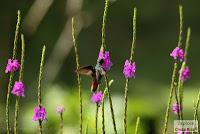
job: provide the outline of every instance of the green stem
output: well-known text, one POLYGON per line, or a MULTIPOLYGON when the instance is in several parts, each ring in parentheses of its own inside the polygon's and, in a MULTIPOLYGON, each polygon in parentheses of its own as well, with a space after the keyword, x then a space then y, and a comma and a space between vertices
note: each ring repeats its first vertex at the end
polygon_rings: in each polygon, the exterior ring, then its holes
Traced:
MULTIPOLYGON (((7 134, 10 134, 10 114, 9 116, 10 110, 10 94, 12 86, 14 74, 13 72, 11 73, 10 74, 10 75, 8 87, 6 102, 6 126, 7 134)), ((17 50, 17 44, 19 31, 21 19, 20 11, 18 10, 17 14, 18 14, 16 27, 15 34, 14 42, 13 53, 12 59, 15 59, 16 58, 17 50)))
POLYGON ((104 111, 105 101, 104 103, 105 99, 107 90, 105 89, 103 94, 102 103, 102 134, 105 134, 105 116, 104 113, 105 115, 104 111))
POLYGON ((63 126, 64 122, 63 117, 63 113, 61 111, 60 116, 61 121, 60 126, 60 134, 63 134, 63 126))
POLYGON ((140 117, 137 117, 136 126, 135 130, 135 134, 138 134, 138 130, 140 122, 140 117))
POLYGON ((95 128, 96 132, 95 130, 96 134, 98 134, 98 111, 99 107, 97 103, 96 105, 96 110, 95 123, 95 128))
POLYGON ((183 29, 183 9, 182 5, 179 5, 179 15, 180 19, 179 23, 180 21, 179 28, 179 34, 178 47, 181 47, 182 43, 182 39, 183 29))
POLYGON ((128 96, 128 87, 129 79, 126 79, 125 86, 125 90, 124 103, 124 134, 128 133, 127 132, 127 110, 128 96))
POLYGON ((188 27, 187 32, 186 43, 184 55, 184 61, 187 62, 188 48, 189 50, 190 42, 191 31, 190 27, 188 27))
POLYGON ((114 133, 117 134, 117 132, 115 120, 114 110, 113 107, 111 95, 109 83, 107 76, 105 74, 105 79, 106 87, 108 92, 108 96, 110 107, 112 118, 113 123, 114 133))
MULTIPOLYGON (((128 87, 129 79, 126 79, 125 86, 124 102, 124 134, 128 133, 127 132, 127 111, 128 97, 128 87)), ((134 8, 133 23, 133 38, 132 42, 131 51, 130 62, 134 61, 133 60, 134 55, 134 51, 136 43, 136 20, 137 10, 138 9, 134 8)))
POLYGON ((42 122, 43 121, 39 120, 39 133, 42 134, 43 133, 42 128, 42 122))
POLYGON ((194 108, 195 112, 194 110, 194 120, 198 122, 198 128, 199 130, 197 131, 200 131, 199 125, 198 112, 199 105, 200 101, 200 92, 199 90, 197 101, 194 108))
POLYGON ((85 130, 85 134, 88 134, 88 119, 87 121, 85 130))
MULTIPOLYGON (((25 49, 25 43, 24 36, 22 33, 21 36, 22 46, 21 59, 20 72, 19 77, 19 81, 23 82, 21 81, 23 81, 23 77, 24 65, 25 49)), ((18 118, 19 112, 19 105, 20 97, 19 96, 16 98, 15 109, 14 124, 14 134, 17 134, 18 118)))
POLYGON ((168 103, 165 116, 165 121, 164 125, 163 134, 166 134, 167 130, 168 121, 170 109, 171 104, 173 95, 173 92, 175 87, 174 86, 176 78, 177 71, 177 67, 178 65, 176 61, 174 64, 174 67, 172 77, 171 83, 170 92, 168 103))
POLYGON ((182 64, 179 75, 178 86, 179 99, 181 108, 180 116, 182 120, 183 118, 183 93, 184 95, 183 91, 184 93, 183 87, 184 81, 182 81, 182 72, 186 66, 187 60, 187 56, 190 43, 188 42, 190 42, 190 38, 191 32, 190 28, 188 28, 187 33, 186 43, 184 55, 184 62, 182 64))
MULTIPOLYGON (((78 89, 79 93, 79 99, 80 113, 80 125, 79 130, 80 134, 82 134, 82 124, 83 120, 82 122, 83 118, 82 101, 82 97, 81 82, 80 75, 78 72, 77 74, 78 89)), ((79 58, 77 45, 76 41, 75 30, 74 18, 72 18, 72 34, 74 49, 75 50, 76 62, 77 69, 81 68, 80 67, 79 62, 79 58)))
POLYGON ((134 52, 136 44, 136 23, 137 25, 136 20, 137 12, 137 8, 134 8, 133 22, 133 37, 132 41, 131 52, 130 61, 132 61, 134 56, 134 52))
MULTIPOLYGON (((42 103, 42 96, 41 98, 42 94, 41 96, 42 91, 41 93, 41 87, 43 75, 43 71, 45 56, 46 46, 44 45, 42 50, 42 54, 41 58, 40 67, 39 77, 38 86, 38 105, 41 109, 42 103)), ((39 128, 40 134, 42 134, 42 120, 39 120, 39 128)))
POLYGON ((109 1, 107 0, 105 0, 105 3, 103 16, 102 29, 102 40, 101 49, 105 50, 106 48, 106 40, 105 42, 106 36, 106 26, 107 12, 109 4, 109 1))
MULTIPOLYGON (((179 102, 179 100, 176 87, 177 87, 177 83, 175 81, 174 88, 176 89, 173 89, 175 94, 175 99, 177 104, 181 104, 179 102)), ((178 116, 179 121, 181 117, 179 112, 177 114, 178 116)))
MULTIPOLYGON (((105 99, 108 91, 107 86, 104 90, 102 101, 102 134, 105 134, 105 120, 104 111, 105 99)), ((113 82, 113 80, 110 80, 109 83, 109 88, 113 82)))
MULTIPOLYGON (((174 67, 172 77, 170 89, 170 93, 169 97, 166 111, 165 116, 164 126, 163 130, 163 134, 166 134, 167 132, 168 123, 170 108, 173 96, 173 92, 175 89, 176 78, 177 76, 178 65, 177 60, 174 64, 174 67)), ((183 27, 183 12, 182 7, 180 4, 179 9, 180 22, 179 31, 179 36, 178 43, 178 47, 181 47, 182 43, 182 39, 183 27)), ((176 100, 177 102, 179 101, 177 100, 176 100)))

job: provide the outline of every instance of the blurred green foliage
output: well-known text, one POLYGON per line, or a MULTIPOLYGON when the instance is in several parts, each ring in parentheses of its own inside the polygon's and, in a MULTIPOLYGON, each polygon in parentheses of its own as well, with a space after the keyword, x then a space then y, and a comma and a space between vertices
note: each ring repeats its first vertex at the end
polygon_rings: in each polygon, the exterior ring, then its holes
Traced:
MULTIPOLYGON (((173 60, 169 56, 170 51, 176 46, 178 38, 179 23, 178 8, 179 3, 183 5, 184 17, 184 38, 186 35, 186 29, 189 25, 192 29, 191 40, 191 45, 189 52, 188 63, 192 72, 192 77, 185 85, 184 106, 184 114, 187 119, 191 119, 193 110, 193 100, 196 96, 199 88, 200 72, 198 71, 200 67, 199 59, 200 55, 199 50, 200 50, 199 39, 200 34, 199 25, 200 21, 199 8, 200 1, 176 0, 167 1, 163 0, 145 1, 147 0, 126 0, 111 0, 113 1, 109 9, 107 25, 107 45, 111 53, 111 58, 113 62, 112 70, 109 73, 109 77, 115 80, 112 86, 113 100, 115 112, 117 119, 117 129, 122 133, 123 98, 124 86, 125 80, 122 73, 123 64, 125 59, 129 57, 131 45, 132 33, 132 21, 133 7, 136 6, 138 10, 137 23, 137 42, 136 46, 135 59, 137 63, 137 75, 135 80, 131 80, 128 108, 128 129, 129 133, 133 133, 137 116, 141 116, 141 125, 139 130, 141 134, 161 133, 165 110, 167 102, 170 81, 172 72, 173 60)), ((95 0, 83 0, 79 13, 68 10, 73 7, 69 4, 74 0, 57 0, 52 2, 49 8, 38 26, 36 31, 30 34, 31 29, 26 29, 24 21, 21 30, 25 33, 26 45, 25 72, 25 81, 27 88, 26 97, 21 100, 20 119, 20 133, 36 133, 38 124, 32 121, 33 108, 37 105, 37 78, 39 71, 39 67, 41 48, 44 43, 47 47, 47 59, 51 59, 51 55, 60 36, 71 16, 76 15, 82 15, 82 23, 84 26, 81 30, 77 39, 79 48, 81 65, 93 65, 95 64, 101 42, 101 27, 104 2, 95 0)), ((69 134, 78 133, 78 91, 76 87, 75 62, 75 58, 73 50, 66 54, 60 68, 53 68, 53 70, 58 70, 58 73, 52 82, 45 81, 43 84, 43 92, 44 104, 47 108, 48 120, 45 124, 45 133, 58 133, 59 123, 59 117, 55 111, 57 105, 64 105, 66 109, 64 116, 64 131, 69 134)), ((8 76, 4 72, 7 60, 11 55, 15 28, 17 8, 21 10, 24 20, 36 1, 31 0, 27 1, 25 0, 13 1, 9 0, 0 2, 0 87, 1 91, 0 96, 0 133, 5 133, 5 95, 7 90, 8 76)), ((89 123, 89 133, 93 133, 94 129, 95 106, 90 101, 90 78, 82 76, 82 86, 84 94, 84 129, 87 121, 89 123)), ((106 128, 107 132, 112 133, 112 125, 110 121, 110 112, 106 103, 106 128)), ((173 126, 172 118, 177 118, 171 114, 170 127, 172 132, 173 126)), ((11 95, 13 104, 11 107, 13 111, 15 97, 11 95)), ((31 17, 36 19, 36 16, 31 17)), ((45 73, 52 73, 47 71, 45 73)), ((33 25, 30 21, 30 25, 33 25)), ((70 44, 66 42, 66 45, 70 44)))

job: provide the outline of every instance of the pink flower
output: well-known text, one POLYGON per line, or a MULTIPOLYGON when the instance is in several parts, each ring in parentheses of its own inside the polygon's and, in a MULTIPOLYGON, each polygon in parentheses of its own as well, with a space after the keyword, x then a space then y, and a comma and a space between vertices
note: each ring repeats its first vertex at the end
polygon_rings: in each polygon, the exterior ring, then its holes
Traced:
POLYGON ((130 78, 134 77, 135 78, 136 69, 136 65, 135 62, 131 63, 131 62, 128 61, 130 60, 126 60, 124 66, 123 73, 126 78, 130 78))
POLYGON ((181 109, 181 107, 178 103, 174 103, 172 106, 172 111, 175 113, 173 114, 177 114, 180 113, 181 109))
POLYGON ((20 64, 17 59, 11 60, 13 59, 8 59, 8 62, 6 68, 5 73, 10 73, 16 71, 20 68, 20 64))
POLYGON ((178 47, 177 47, 171 52, 170 56, 174 58, 175 60, 179 59, 181 61, 185 60, 184 59, 184 53, 183 49, 182 49, 178 47))
POLYGON ((98 91, 94 93, 93 94, 91 99, 93 103, 98 103, 98 104, 102 103, 102 101, 103 95, 101 91, 98 91))
POLYGON ((11 93, 17 96, 24 96, 25 88, 25 87, 23 83, 24 82, 18 81, 16 81, 14 85, 11 93))
POLYGON ((105 51, 105 52, 101 50, 100 50, 98 58, 99 60, 103 60, 102 66, 103 68, 106 72, 109 71, 112 65, 112 63, 110 59, 110 56, 109 51, 105 51))
POLYGON ((46 116, 46 111, 45 107, 41 106, 37 106, 36 108, 35 106, 34 113, 34 114, 32 118, 33 121, 38 121, 39 120, 43 121, 47 119, 46 116))
POLYGON ((184 81, 188 80, 190 77, 190 70, 188 66, 186 66, 183 70, 181 75, 181 79, 184 81))
POLYGON ((62 106, 58 106, 56 109, 56 112, 59 113, 59 114, 64 112, 65 110, 66 109, 62 106))

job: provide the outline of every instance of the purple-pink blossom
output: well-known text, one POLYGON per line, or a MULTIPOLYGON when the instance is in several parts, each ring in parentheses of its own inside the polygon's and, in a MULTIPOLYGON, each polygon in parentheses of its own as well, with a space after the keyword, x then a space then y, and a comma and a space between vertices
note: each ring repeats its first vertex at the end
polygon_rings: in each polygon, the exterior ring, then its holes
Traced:
POLYGON ((56 112, 59 114, 64 112, 65 110, 66 109, 62 106, 58 106, 56 109, 56 112))
POLYGON ((38 106, 34 108, 34 114, 32 118, 33 121, 39 121, 37 120, 43 121, 47 119, 46 116, 46 111, 45 107, 41 106, 38 106))
POLYGON ((181 109, 181 107, 178 103, 174 103, 172 106, 172 110, 174 114, 176 114, 180 113, 181 109))
POLYGON ((13 59, 8 59, 8 61, 5 71, 5 73, 10 73, 16 71, 20 68, 20 64, 17 59, 11 60, 13 59))
POLYGON ((176 60, 180 60, 182 62, 184 59, 184 53, 183 49, 182 49, 178 47, 177 47, 171 52, 170 56, 174 58, 176 60))
POLYGON ((190 70, 188 66, 186 66, 182 71, 181 78, 184 82, 185 81, 189 79, 190 77, 190 70))
POLYGON ((91 99, 93 103, 98 103, 98 104, 102 103, 103 95, 101 91, 96 91, 98 92, 94 92, 91 99))
POLYGON ((135 78, 136 69, 136 65, 134 61, 132 64, 129 60, 126 60, 124 66, 123 73, 126 78, 133 78, 131 77, 135 78))
POLYGON ((110 70, 112 65, 112 63, 110 57, 109 51, 106 51, 100 50, 98 58, 99 60, 103 60, 102 66, 103 68, 106 72, 110 70))
POLYGON ((13 94, 17 96, 22 96, 23 97, 24 96, 25 88, 25 84, 24 86, 23 82, 19 81, 16 81, 14 84, 13 88, 11 92, 13 94))

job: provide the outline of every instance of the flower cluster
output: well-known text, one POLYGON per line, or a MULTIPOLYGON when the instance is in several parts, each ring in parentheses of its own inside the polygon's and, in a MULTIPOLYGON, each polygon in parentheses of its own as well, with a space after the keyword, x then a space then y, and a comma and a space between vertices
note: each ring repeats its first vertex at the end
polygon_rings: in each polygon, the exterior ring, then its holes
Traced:
POLYGON ((62 106, 58 106, 56 109, 56 112, 59 114, 64 112, 65 110, 66 109, 62 106))
POLYGON ((106 51, 100 50, 98 58, 99 60, 103 60, 102 66, 105 71, 107 72, 111 69, 112 63, 110 59, 110 56, 109 51, 106 51))
POLYGON ((182 49, 178 47, 177 47, 171 52, 170 56, 174 58, 176 61, 178 59, 182 62, 184 59, 184 53, 183 49, 182 49))
POLYGON ((43 121, 47 119, 46 116, 46 111, 45 107, 41 106, 38 106, 34 108, 34 113, 33 118, 32 116, 33 121, 38 121, 39 120, 43 121))
POLYGON ((103 95, 101 91, 96 91, 98 92, 94 92, 91 99, 93 103, 97 103, 98 104, 102 103, 103 95))
POLYGON ((133 78, 131 77, 135 78, 136 69, 136 65, 134 61, 132 64, 129 60, 126 60, 124 66, 123 73, 126 78, 133 78))
POLYGON ((174 103, 172 107, 173 113, 176 114, 180 113, 181 109, 181 107, 178 103, 174 103))
MULTIPOLYGON (((170 56, 174 58, 175 60, 179 59, 181 62, 184 61, 184 53, 183 49, 182 49, 178 47, 177 47, 171 52, 170 56)), ((190 77, 190 70, 188 66, 184 68, 181 73, 182 73, 181 76, 182 81, 185 81, 189 79, 190 77)))
POLYGON ((185 81, 189 79, 190 77, 190 70, 188 66, 187 66, 182 70, 181 75, 182 82, 183 81, 185 81))
POLYGON ((25 84, 24 86, 23 82, 20 81, 16 81, 14 85, 11 93, 17 96, 22 96, 23 98, 25 90, 25 84))
POLYGON ((20 68, 20 64, 17 59, 11 60, 13 59, 8 59, 8 61, 5 71, 5 73, 10 73, 16 71, 20 68))

